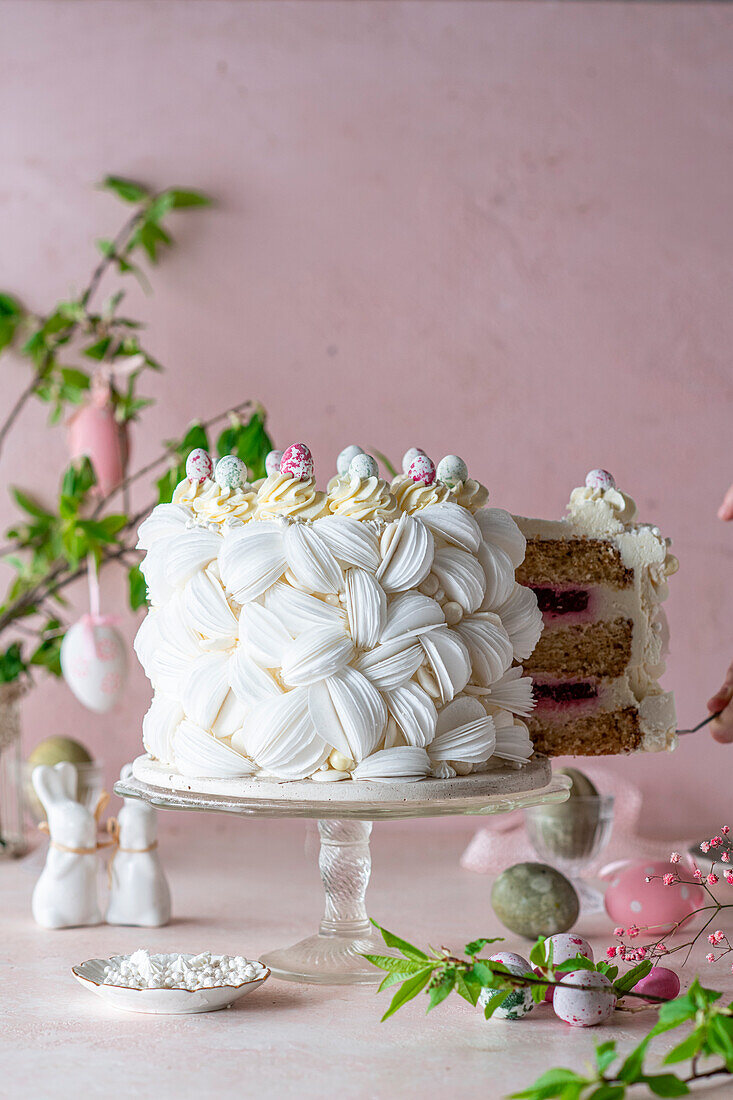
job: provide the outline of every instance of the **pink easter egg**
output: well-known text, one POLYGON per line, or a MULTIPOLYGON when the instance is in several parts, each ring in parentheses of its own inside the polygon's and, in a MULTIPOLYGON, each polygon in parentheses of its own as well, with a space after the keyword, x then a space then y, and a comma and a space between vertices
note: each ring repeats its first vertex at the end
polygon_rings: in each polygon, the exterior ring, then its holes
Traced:
POLYGON ((72 460, 85 456, 89 458, 94 469, 97 480, 96 488, 100 494, 106 496, 122 482, 128 457, 129 447, 127 428, 116 421, 111 405, 98 404, 95 400, 90 400, 74 413, 67 424, 67 446, 72 460))
POLYGON ((69 627, 63 639, 60 654, 61 667, 65 681, 78 700, 87 708, 98 713, 106 713, 114 707, 121 697, 125 686, 127 674, 126 644, 118 630, 111 624, 92 620, 88 616, 69 627))
POLYGON ((200 483, 212 477, 214 470, 213 460, 208 452, 203 448, 196 448, 189 453, 186 463, 186 475, 190 481, 200 483))
MULTIPOLYGON (((552 945, 552 957, 553 965, 558 965, 576 957, 580 955, 594 962, 593 950, 587 940, 574 933, 559 933, 549 937, 546 942, 552 945)), ((545 1001, 551 1002, 553 1000, 554 988, 550 986, 545 995, 545 1001)), ((563 971, 556 971, 555 976, 558 981, 563 977, 563 971)))
POLYGON ((679 864, 674 866, 666 861, 635 861, 612 870, 604 900, 606 911, 614 924, 623 926, 634 925, 662 932, 669 931, 676 923, 687 920, 692 912, 703 904, 704 894, 702 887, 695 883, 688 868, 679 864), (662 876, 674 870, 682 881, 678 884, 667 886, 663 885, 662 876), (651 876, 653 880, 646 883, 646 878, 651 876))
POLYGON ((553 1000, 553 1009, 558 1017, 573 1027, 590 1027, 605 1022, 614 1011, 617 999, 609 979, 598 971, 578 970, 567 974, 562 978, 561 983, 555 990, 553 1000), (585 988, 564 988, 567 986, 581 986, 585 988))
POLYGON ((312 455, 308 447, 303 443, 294 443, 284 451, 280 466, 281 473, 286 474, 295 479, 303 481, 312 478, 314 474, 314 465, 312 455))
POLYGON ((671 1000, 677 997, 680 991, 680 981, 678 975, 673 971, 665 967, 657 966, 651 970, 649 974, 638 982, 634 988, 635 993, 645 994, 655 999, 671 1000))
POLYGON ((436 479, 436 467, 430 458, 426 455, 417 455, 413 460, 408 469, 408 476, 415 482, 422 482, 428 486, 432 485, 436 479))
POLYGON ((608 471, 601 469, 595 469, 588 472, 586 476, 585 483, 586 487, 592 489, 596 489, 604 491, 615 488, 616 483, 614 478, 608 471))
POLYGON ((267 455, 265 459, 265 469, 268 476, 275 474, 280 473, 280 468, 283 456, 283 451, 279 450, 272 450, 267 455))

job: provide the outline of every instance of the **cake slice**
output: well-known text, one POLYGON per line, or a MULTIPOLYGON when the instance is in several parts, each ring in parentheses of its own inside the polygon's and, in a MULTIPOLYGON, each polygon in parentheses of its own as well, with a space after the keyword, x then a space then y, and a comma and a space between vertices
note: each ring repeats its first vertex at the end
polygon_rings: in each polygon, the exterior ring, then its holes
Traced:
POLYGON ((677 570, 677 562, 657 527, 635 522, 636 506, 630 498, 617 490, 613 477, 602 469, 589 472, 585 486, 572 491, 566 518, 556 521, 515 517, 527 541, 526 557, 517 570, 516 581, 534 590, 544 621, 543 634, 523 668, 533 677, 536 708, 526 721, 536 749, 549 755, 598 755, 674 749, 676 742, 676 718, 673 696, 660 687, 668 634, 661 603, 667 596, 667 577, 677 570))

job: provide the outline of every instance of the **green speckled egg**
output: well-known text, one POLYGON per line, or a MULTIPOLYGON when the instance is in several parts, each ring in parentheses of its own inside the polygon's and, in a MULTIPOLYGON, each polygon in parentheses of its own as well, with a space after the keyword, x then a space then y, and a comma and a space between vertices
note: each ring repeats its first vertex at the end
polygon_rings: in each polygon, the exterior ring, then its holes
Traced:
POLYGON ((558 871, 545 864, 529 862, 511 866, 497 878, 492 889, 491 902, 498 919, 510 930, 531 940, 540 935, 548 936, 569 930, 578 918, 579 904, 577 893, 569 880, 558 871))

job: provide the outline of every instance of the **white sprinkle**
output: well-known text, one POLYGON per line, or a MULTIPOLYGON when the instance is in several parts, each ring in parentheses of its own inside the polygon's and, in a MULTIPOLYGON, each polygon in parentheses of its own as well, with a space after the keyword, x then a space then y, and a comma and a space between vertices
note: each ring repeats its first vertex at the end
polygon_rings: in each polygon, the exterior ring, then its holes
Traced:
POLYGON ((239 956, 215 955, 204 953, 190 957, 179 954, 150 954, 147 950, 141 949, 128 956, 117 956, 110 959, 104 967, 103 984, 142 989, 160 988, 193 990, 224 985, 236 985, 259 977, 266 971, 261 963, 239 956))

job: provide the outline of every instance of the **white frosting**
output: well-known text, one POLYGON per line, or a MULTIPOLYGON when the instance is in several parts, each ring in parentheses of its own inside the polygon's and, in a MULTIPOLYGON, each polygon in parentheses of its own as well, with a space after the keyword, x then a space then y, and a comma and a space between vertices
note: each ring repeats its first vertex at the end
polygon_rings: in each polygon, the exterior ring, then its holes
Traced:
MULTIPOLYGON (((180 484, 172 504, 158 506, 140 528, 140 547, 147 552, 142 566, 153 605, 136 638, 135 649, 156 692, 143 726, 147 753, 191 779, 240 777, 330 783, 348 778, 387 781, 464 774, 485 768, 496 747, 494 714, 483 698, 497 687, 499 705, 525 715, 531 705, 523 682, 508 679, 514 655, 528 653, 536 630, 536 599, 514 583, 514 567, 523 555, 523 537, 505 512, 472 515, 444 485, 405 484, 400 508, 385 481, 344 475, 332 480, 327 497, 313 484, 275 473, 255 487, 224 491, 213 481, 180 484)), ((474 482, 470 499, 481 499, 481 488, 474 482)))

